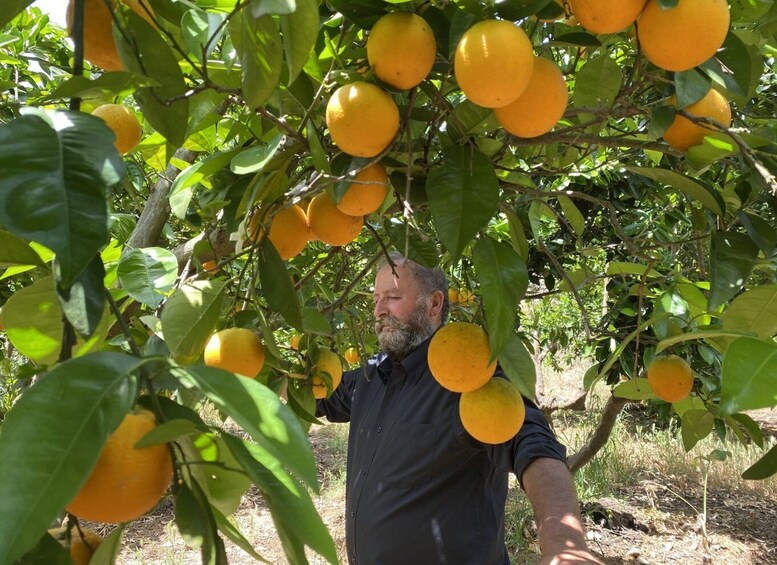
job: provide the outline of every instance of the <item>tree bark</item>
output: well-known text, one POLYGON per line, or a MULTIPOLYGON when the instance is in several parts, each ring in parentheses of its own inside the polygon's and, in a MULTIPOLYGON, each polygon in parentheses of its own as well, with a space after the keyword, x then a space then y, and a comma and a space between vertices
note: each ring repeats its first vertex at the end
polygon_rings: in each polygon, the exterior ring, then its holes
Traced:
POLYGON ((630 401, 626 399, 611 396, 605 406, 598 424, 592 435, 581 449, 567 458, 567 464, 571 472, 575 472, 589 462, 607 442, 617 419, 624 406, 630 401))

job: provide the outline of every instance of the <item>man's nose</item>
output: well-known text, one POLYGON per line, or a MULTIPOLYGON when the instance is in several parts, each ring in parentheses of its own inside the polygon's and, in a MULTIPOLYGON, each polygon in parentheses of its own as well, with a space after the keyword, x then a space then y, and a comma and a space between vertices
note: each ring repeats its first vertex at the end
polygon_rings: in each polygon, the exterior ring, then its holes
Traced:
POLYGON ((388 312, 386 308, 386 302, 383 298, 379 298, 375 300, 374 311, 374 316, 377 320, 384 315, 386 315, 388 312))

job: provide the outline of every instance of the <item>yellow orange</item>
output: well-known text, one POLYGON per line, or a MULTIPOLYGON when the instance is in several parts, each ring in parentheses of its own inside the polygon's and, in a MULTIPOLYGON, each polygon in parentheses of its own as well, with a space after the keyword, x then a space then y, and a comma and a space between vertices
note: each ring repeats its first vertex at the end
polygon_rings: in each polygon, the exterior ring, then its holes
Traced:
POLYGON ((221 368, 246 377, 255 378, 262 368, 265 361, 265 353, 262 341, 253 331, 245 328, 228 328, 213 334, 207 343, 204 352, 204 363, 209 366, 221 368))
POLYGON ((410 89, 425 79, 433 66, 436 54, 436 40, 430 27, 422 17, 410 12, 392 12, 381 17, 374 25, 370 31, 367 42, 367 53, 368 61, 375 75, 387 84, 399 89, 410 89))
POLYGON ((167 445, 156 445, 137 449, 135 444, 157 426, 154 414, 146 410, 140 410, 126 415, 117 429, 111 434, 103 448, 96 465, 76 496, 66 507, 67 511, 82 519, 108 523, 116 523, 134 520, 153 508, 163 496, 172 478, 172 458, 167 445))
POLYGON ((388 194, 388 178, 385 168, 378 162, 362 170, 355 176, 354 180, 337 204, 337 208, 342 212, 351 216, 362 216, 367 215, 379 209, 388 194))
POLYGON ((635 21, 646 4, 646 0, 570 0, 570 5, 573 13, 581 25, 590 32, 602 34, 619 32, 631 25, 635 21))
POLYGON ((463 393, 460 398, 459 405, 459 416, 464 427, 470 435, 479 441, 490 444, 500 444, 512 439, 518 432, 524 423, 525 415, 525 407, 522 396, 514 385, 506 379, 500 378, 492 378, 483 386, 473 391, 463 393))
POLYGON ((685 360, 676 355, 656 357, 647 369, 647 377, 648 383, 654 393, 660 398, 668 402, 677 402, 687 397, 690 393, 693 387, 694 378, 692 369, 685 360))
POLYGON ((300 347, 300 344, 302 336, 299 334, 295 334, 291 336, 290 341, 290 348, 296 351, 299 351, 300 347))
POLYGON ((332 140, 344 152, 355 157, 374 157, 386 149, 394 139, 399 129, 399 111, 394 101, 388 93, 373 84, 358 81, 339 88, 333 93, 327 105, 325 119, 332 140))
POLYGON ((469 392, 482 386, 491 379, 496 367, 496 361, 489 362, 491 352, 486 332, 479 326, 466 322, 453 322, 445 325, 436 332, 429 345, 427 356, 430 371, 441 386, 454 392, 469 392))
POLYGON ((638 20, 638 33, 640 48, 650 62, 663 69, 677 72, 691 69, 711 58, 723 44, 729 29, 730 17, 727 0, 680 0, 675 7, 664 9, 657 0, 649 0, 638 20))
POLYGON ((359 353, 355 347, 350 347, 345 350, 344 355, 346 361, 350 364, 356 364, 360 359, 359 353))
POLYGON ((537 57, 534 62, 532 74, 527 88, 517 99, 504 107, 494 109, 497 119, 504 129, 516 136, 526 138, 536 137, 550 131, 563 115, 567 106, 568 98, 567 86, 563 74, 557 65, 548 59, 537 57))
POLYGON ((339 246, 348 244, 357 237, 363 225, 363 217, 347 215, 340 211, 328 193, 322 192, 313 198, 309 204, 307 213, 312 237, 330 245, 339 246))
POLYGON ((71 528, 70 539, 68 548, 67 528, 63 527, 48 529, 48 533, 54 537, 61 545, 67 548, 74 565, 88 565, 94 552, 102 541, 102 537, 92 530, 84 527, 76 528, 71 528))
POLYGON ((478 105, 489 108, 505 106, 522 94, 528 84, 534 61, 531 43, 526 34, 521 28, 509 21, 489 19, 476 23, 463 34, 456 48, 454 62, 454 73, 459 86, 470 101, 478 105))
POLYGON ((459 301, 459 291, 455 289, 449 287, 448 292, 448 297, 449 303, 454 304, 458 303, 459 301))
POLYGON ((138 119, 133 111, 124 106, 116 104, 104 104, 94 109, 92 115, 99 117, 103 120, 114 133, 116 137, 114 144, 119 153, 123 155, 133 150, 140 142, 142 135, 142 130, 138 119))
MULTIPOLYGON (((697 124, 681 115, 676 115, 672 123, 663 134, 664 140, 673 147, 681 151, 686 151, 691 147, 703 143, 704 137, 717 131, 712 125, 697 124)), ((732 118, 730 106, 725 97, 714 89, 710 89, 702 99, 686 107, 685 111, 693 116, 709 118, 720 123, 726 128, 730 127, 732 118)), ((676 100, 674 96, 668 101, 672 105, 676 105, 676 100)))
POLYGON ((313 375, 311 381, 315 399, 327 398, 329 392, 324 379, 321 373, 327 373, 331 378, 331 391, 334 391, 339 385, 342 379, 343 370, 341 361, 338 355, 332 351, 328 350, 321 350, 313 368, 313 375))

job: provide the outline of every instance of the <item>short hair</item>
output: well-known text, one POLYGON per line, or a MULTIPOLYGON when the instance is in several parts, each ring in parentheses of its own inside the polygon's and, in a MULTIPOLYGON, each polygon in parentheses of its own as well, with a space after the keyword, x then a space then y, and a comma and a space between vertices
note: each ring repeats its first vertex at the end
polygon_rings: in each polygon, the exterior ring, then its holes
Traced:
POLYGON ((423 296, 428 296, 439 290, 443 295, 443 302, 441 312, 441 322, 444 323, 447 319, 449 313, 450 307, 448 296, 448 281, 444 272, 439 267, 430 268, 420 264, 406 257, 397 251, 392 251, 388 253, 388 258, 384 258, 379 265, 379 269, 389 264, 389 261, 397 265, 403 264, 409 267, 414 279, 418 284, 423 296))

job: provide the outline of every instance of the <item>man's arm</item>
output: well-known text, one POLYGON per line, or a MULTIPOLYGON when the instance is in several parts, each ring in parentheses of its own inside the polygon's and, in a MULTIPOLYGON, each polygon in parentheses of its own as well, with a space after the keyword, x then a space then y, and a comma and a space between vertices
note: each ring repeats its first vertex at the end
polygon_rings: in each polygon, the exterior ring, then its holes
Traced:
POLYGON ((527 467, 522 476, 522 484, 533 508, 538 527, 542 557, 539 565, 554 565, 603 563, 590 553, 586 545, 584 530, 579 512, 579 506, 572 478, 565 464, 557 459, 540 458, 535 460, 527 467))

